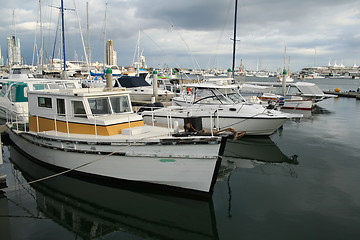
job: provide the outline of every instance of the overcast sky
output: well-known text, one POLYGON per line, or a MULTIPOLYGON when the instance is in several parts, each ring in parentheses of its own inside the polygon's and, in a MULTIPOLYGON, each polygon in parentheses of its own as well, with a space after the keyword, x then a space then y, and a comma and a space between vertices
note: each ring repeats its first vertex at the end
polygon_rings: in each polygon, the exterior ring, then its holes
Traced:
MULTIPOLYGON (((167 65, 171 67, 198 68, 229 68, 232 64, 232 44, 235 0, 107 0, 64 0, 64 8, 73 9, 65 12, 66 51, 67 59, 74 59, 77 54, 79 60, 85 60, 76 13, 78 13, 85 43, 87 48, 87 37, 86 2, 89 2, 89 17, 91 61, 104 62, 104 29, 106 29, 106 39, 112 39, 118 55, 118 66, 128 66, 132 64, 140 30, 140 48, 149 67, 155 67, 167 65)), ((290 69, 296 71, 304 67, 328 65, 329 62, 351 66, 355 64, 360 65, 360 0, 238 0, 237 38, 236 59, 236 67, 240 66, 241 59, 247 69, 257 69, 276 70, 283 66, 285 45, 288 63, 290 56, 290 69)), ((7 38, 15 33, 20 38, 23 59, 26 64, 31 64, 33 60, 33 53, 35 38, 39 50, 40 46, 39 0, 0 0, 0 44, 3 56, 7 56, 7 38)), ((60 0, 41 0, 41 6, 45 55, 58 57, 60 37, 56 37, 59 14, 59 9, 49 6, 60 6, 60 0)))

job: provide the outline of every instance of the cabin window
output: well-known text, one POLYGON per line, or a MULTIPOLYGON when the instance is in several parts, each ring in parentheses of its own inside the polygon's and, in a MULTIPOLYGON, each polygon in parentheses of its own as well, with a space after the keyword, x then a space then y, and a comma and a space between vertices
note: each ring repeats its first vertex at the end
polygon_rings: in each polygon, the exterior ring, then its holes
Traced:
POLYGON ((15 102, 16 100, 16 90, 17 90, 15 85, 13 86, 11 86, 10 93, 9 91, 8 97, 11 102, 15 102))
POLYGON ((0 96, 5 96, 6 92, 8 88, 8 84, 3 84, 2 87, 0 94, 0 96))
POLYGON ((33 84, 34 91, 35 90, 44 90, 45 89, 45 85, 43 84, 33 84))
POLYGON ((289 89, 288 94, 291 95, 297 95, 301 92, 296 88, 298 87, 291 86, 289 89))
POLYGON ((113 112, 116 113, 118 113, 129 112, 130 110, 129 98, 126 96, 118 96, 114 97, 110 97, 110 100, 113 112))
POLYGON ((71 101, 72 108, 72 112, 74 117, 80 117, 85 118, 87 117, 85 109, 82 101, 71 101))
POLYGON ((39 107, 52 108, 52 99, 47 97, 38 97, 38 105, 39 107))
POLYGON ((24 87, 24 90, 23 88, 24 93, 23 94, 26 99, 28 96, 28 87, 24 87))
POLYGON ((91 111, 93 115, 100 115, 109 114, 111 113, 109 104, 108 99, 109 98, 92 98, 88 99, 88 100, 91 111))
POLYGON ((60 116, 65 116, 65 100, 63 99, 56 99, 57 103, 57 114, 60 116))
POLYGON ((75 89, 76 87, 74 83, 65 83, 66 88, 69 89, 75 89))
POLYGON ((65 87, 64 88, 63 84, 54 83, 50 83, 49 85, 48 83, 49 89, 64 89, 65 87))

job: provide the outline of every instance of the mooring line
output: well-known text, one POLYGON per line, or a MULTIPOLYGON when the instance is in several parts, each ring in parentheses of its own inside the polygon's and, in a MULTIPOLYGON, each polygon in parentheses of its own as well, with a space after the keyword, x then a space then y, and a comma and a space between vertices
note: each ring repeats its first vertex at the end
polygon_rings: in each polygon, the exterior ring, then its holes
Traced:
POLYGON ((4 191, 11 190, 15 188, 22 187, 26 185, 31 185, 31 184, 39 182, 56 177, 67 173, 75 170, 93 163, 97 161, 101 160, 127 148, 131 146, 131 144, 129 144, 129 145, 118 150, 110 153, 92 161, 88 162, 76 167, 48 176, 35 180, 25 183, 11 186, 0 189, 0 191, 4 191))

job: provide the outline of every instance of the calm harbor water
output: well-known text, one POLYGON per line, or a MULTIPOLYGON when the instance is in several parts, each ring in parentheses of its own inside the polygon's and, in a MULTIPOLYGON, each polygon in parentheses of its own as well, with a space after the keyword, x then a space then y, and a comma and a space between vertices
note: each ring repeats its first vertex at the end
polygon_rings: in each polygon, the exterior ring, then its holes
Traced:
MULTIPOLYGON (((320 102, 314 110, 299 121, 288 121, 282 128, 267 138, 245 138, 235 142, 229 140, 223 161, 227 165, 222 168, 211 200, 206 202, 102 186, 63 176, 32 185, 19 186, 14 189, 6 191, 0 199, 0 239, 222 239, 360 239, 360 189, 358 185, 360 181, 360 101, 352 98, 334 98, 320 102)), ((0 171, 8 175, 7 184, 12 186, 52 174, 50 171, 35 164, 10 145, 3 146, 4 163, 0 171)), ((340 79, 319 79, 313 81, 323 90, 331 90, 337 87, 344 91, 353 90, 360 86, 360 80, 340 79)))

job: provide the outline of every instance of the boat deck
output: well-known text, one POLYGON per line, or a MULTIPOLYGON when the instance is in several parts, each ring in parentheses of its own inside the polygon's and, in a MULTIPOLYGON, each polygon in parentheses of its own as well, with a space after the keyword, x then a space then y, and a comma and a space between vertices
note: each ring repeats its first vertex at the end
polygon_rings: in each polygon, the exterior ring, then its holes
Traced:
POLYGON ((73 141, 80 140, 78 141, 97 142, 111 142, 131 140, 132 141, 140 140, 144 141, 145 140, 151 142, 156 141, 160 138, 165 138, 170 136, 170 129, 153 126, 146 126, 144 127, 136 127, 128 129, 123 130, 122 134, 120 134, 109 136, 96 135, 82 134, 66 133, 52 130, 50 131, 46 131, 38 133, 37 132, 38 136, 49 137, 54 139, 65 140, 71 139, 73 141))

